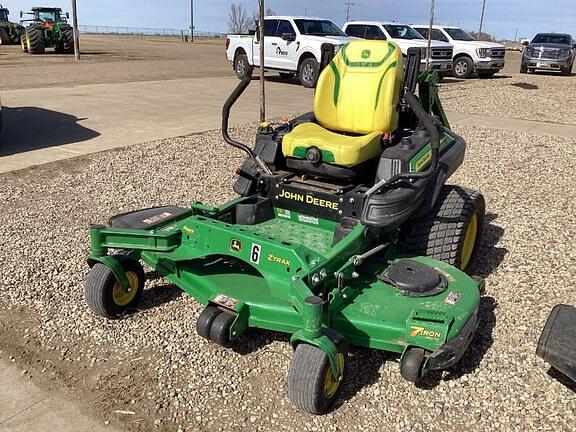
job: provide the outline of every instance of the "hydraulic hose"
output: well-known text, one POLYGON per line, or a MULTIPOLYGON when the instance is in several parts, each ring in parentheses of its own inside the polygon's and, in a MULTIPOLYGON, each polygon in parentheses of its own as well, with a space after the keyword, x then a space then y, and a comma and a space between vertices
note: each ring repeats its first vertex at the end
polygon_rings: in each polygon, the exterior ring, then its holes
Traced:
POLYGON ((243 151, 259 165, 263 169, 266 174, 273 174, 270 169, 260 157, 253 152, 251 148, 233 139, 229 136, 228 129, 230 111, 232 107, 249 85, 251 82, 251 76, 245 76, 230 95, 224 104, 222 111, 222 136, 227 143, 238 149, 243 151))
POLYGON ((416 97, 412 92, 406 91, 404 95, 404 99, 408 104, 420 122, 429 133, 431 138, 431 163, 427 170, 420 172, 401 173, 394 176, 387 180, 382 180, 376 184, 366 192, 366 196, 370 196, 386 185, 391 184, 404 179, 420 179, 430 177, 436 170, 438 165, 440 141, 440 134, 432 116, 425 111, 416 97))

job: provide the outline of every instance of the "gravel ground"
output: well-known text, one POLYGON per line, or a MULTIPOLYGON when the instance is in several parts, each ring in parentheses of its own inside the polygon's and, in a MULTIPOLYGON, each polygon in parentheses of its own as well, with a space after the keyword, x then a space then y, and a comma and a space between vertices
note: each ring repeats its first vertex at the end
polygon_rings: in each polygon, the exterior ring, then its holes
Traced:
POLYGON ((456 80, 451 78, 446 79, 447 85, 441 85, 441 100, 445 109, 458 112, 480 114, 500 117, 562 123, 576 125, 576 74, 569 77, 550 74, 515 74, 509 75, 501 74, 489 79, 456 80))
MULTIPOLYGON (((291 353, 286 335, 251 331, 239 341, 236 352, 211 345, 195 334, 194 326, 201 307, 177 289, 151 274, 140 312, 117 321, 108 321, 91 315, 83 301, 83 279, 88 269, 84 261, 88 248, 88 224, 105 221, 110 214, 165 203, 184 205, 197 198, 213 205, 231 197, 232 168, 240 162, 239 154, 224 145, 216 131, 101 153, 1 176, 0 199, 5 216, 0 228, 0 337, 1 355, 21 363, 31 378, 61 384, 104 421, 133 430, 304 430, 521 431, 532 430, 567 431, 576 430, 576 401, 573 387, 548 375, 548 366, 534 355, 535 344, 550 308, 558 302, 576 304, 576 248, 576 195, 570 173, 576 141, 461 126, 458 130, 469 142, 467 161, 451 182, 480 189, 486 197, 488 211, 485 238, 476 272, 487 278, 487 290, 480 307, 482 316, 479 331, 463 361, 449 372, 434 374, 418 387, 400 379, 397 357, 365 349, 353 349, 348 379, 334 411, 320 418, 296 412, 286 397, 286 379, 291 353)), ((251 139, 253 128, 242 128, 233 134, 247 141, 251 139)))

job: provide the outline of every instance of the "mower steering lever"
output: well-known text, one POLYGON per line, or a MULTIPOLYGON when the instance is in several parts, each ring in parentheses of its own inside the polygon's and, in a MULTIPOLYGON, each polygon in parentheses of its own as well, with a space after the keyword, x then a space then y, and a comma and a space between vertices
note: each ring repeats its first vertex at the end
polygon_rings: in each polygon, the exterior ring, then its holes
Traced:
POLYGON ((234 147, 244 151, 249 157, 253 159, 256 163, 266 174, 271 175, 272 172, 265 162, 247 146, 231 138, 228 133, 228 125, 230 112, 231 108, 249 85, 251 81, 251 77, 246 75, 240 82, 226 101, 222 110, 222 134, 225 141, 234 147))

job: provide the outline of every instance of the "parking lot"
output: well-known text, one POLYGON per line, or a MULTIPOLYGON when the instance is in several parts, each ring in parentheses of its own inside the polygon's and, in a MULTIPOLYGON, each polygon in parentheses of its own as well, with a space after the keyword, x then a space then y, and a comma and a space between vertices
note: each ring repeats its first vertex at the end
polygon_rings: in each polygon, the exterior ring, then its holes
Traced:
MULTIPOLYGON (((286 335, 252 331, 242 336, 234 351, 222 349, 196 336, 195 321, 202 307, 165 280, 149 275, 140 312, 112 322, 96 317, 85 307, 83 296, 89 224, 105 222, 109 215, 161 204, 189 205, 193 199, 216 205, 232 197, 233 169, 242 162, 242 154, 224 143, 218 130, 223 101, 238 82, 224 56, 223 40, 186 44, 162 40, 95 37, 83 39, 83 59, 79 64, 62 55, 47 55, 38 59, 21 55, 18 47, 2 48, 0 94, 5 112, 5 129, 0 137, 0 199, 5 217, 0 230, 0 361, 12 361, 21 370, 22 378, 66 397, 103 425, 131 431, 166 430, 309 430, 518 431, 533 430, 568 431, 576 429, 576 403, 573 384, 556 375, 534 354, 536 341, 553 304, 576 304, 576 247, 576 194, 571 176, 576 142, 576 76, 563 77, 552 74, 519 75, 519 52, 507 52, 507 67, 492 79, 445 79, 439 93, 454 128, 468 143, 465 163, 450 181, 481 190, 487 202, 487 226, 475 273, 487 279, 478 332, 462 362, 444 373, 434 373, 417 387, 400 378, 397 356, 354 347, 349 366, 359 371, 348 379, 332 413, 319 417, 299 413, 286 398, 286 377, 292 352, 286 335)), ((270 117, 305 112, 311 106, 313 91, 270 76, 267 99, 270 117)), ((233 113, 234 137, 252 144, 258 112, 258 88, 255 82, 233 113)))

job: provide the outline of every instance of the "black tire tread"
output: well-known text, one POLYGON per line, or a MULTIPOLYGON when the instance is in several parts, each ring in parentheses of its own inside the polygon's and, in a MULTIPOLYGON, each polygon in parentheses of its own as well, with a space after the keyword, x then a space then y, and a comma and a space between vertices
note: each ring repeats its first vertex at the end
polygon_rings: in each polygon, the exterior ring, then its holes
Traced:
POLYGON ((288 378, 288 396, 297 408, 306 412, 313 414, 321 414, 325 411, 329 404, 325 403, 323 394, 324 388, 324 374, 322 373, 329 364, 329 360, 324 352, 318 348, 309 344, 302 343, 297 346, 289 371, 288 378))
POLYGON ((421 371, 425 357, 425 353, 424 349, 414 347, 409 349, 404 355, 400 364, 400 373, 402 377, 406 380, 410 382, 417 382, 421 377, 421 371))
POLYGON ((74 29, 70 28, 62 31, 62 52, 65 53, 69 54, 74 53, 74 37, 73 30, 74 29))
POLYGON ((45 54, 45 44, 43 32, 42 30, 37 28, 31 27, 26 30, 28 35, 30 39, 30 44, 29 53, 34 54, 45 54))
POLYGON ((7 29, 4 27, 0 27, 0 44, 2 45, 6 45, 10 44, 10 38, 7 29))
POLYGON ((93 312, 97 315, 109 318, 117 318, 121 313, 137 304, 142 295, 145 278, 144 270, 138 261, 126 255, 117 255, 116 257, 122 264, 125 271, 133 271, 137 274, 139 282, 138 290, 134 299, 127 305, 120 307, 110 300, 111 293, 109 292, 116 282, 116 278, 110 268, 100 263, 96 263, 91 269, 86 278, 84 292, 85 302, 93 312))
MULTIPOLYGON (((405 231, 399 244, 400 252, 412 255, 421 255, 436 259, 460 268, 461 249, 462 245, 460 239, 464 239, 467 223, 475 210, 478 214, 478 235, 475 249, 476 251, 481 240, 485 207, 485 200, 480 192, 467 188, 449 185, 443 187, 432 211, 422 218, 413 221, 405 231)), ((468 266, 474 261, 474 253, 468 266)))

